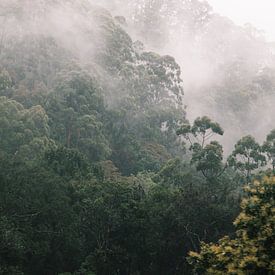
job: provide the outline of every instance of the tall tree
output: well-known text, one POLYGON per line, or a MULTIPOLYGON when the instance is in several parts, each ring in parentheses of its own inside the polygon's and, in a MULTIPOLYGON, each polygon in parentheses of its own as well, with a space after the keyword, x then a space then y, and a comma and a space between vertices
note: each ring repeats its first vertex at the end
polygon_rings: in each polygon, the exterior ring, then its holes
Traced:
POLYGON ((191 150, 193 146, 199 146, 203 149, 207 143, 211 138, 217 134, 223 136, 224 132, 220 125, 216 122, 212 121, 209 117, 205 116, 202 117, 198 117, 191 126, 190 123, 184 124, 177 130, 177 134, 185 139, 189 142, 191 147, 190 146, 191 150))
POLYGON ((252 172, 260 167, 264 166, 266 163, 266 159, 262 151, 261 147, 252 136, 245 136, 236 143, 235 148, 232 153, 229 157, 228 160, 228 164, 236 169, 242 173, 245 177, 248 183, 251 179, 252 172))
POLYGON ((223 150, 222 145, 221 145, 216 141, 212 141, 203 148, 195 146, 193 146, 193 153, 192 160, 191 162, 196 164, 197 171, 201 171, 205 178, 211 181, 212 181, 218 178, 223 172, 225 167, 222 162, 223 158, 223 150))
POLYGON ((210 180, 215 178, 222 174, 223 168, 222 160, 223 158, 223 150, 221 145, 217 141, 213 141, 209 142, 213 136, 217 135, 223 135, 224 131, 218 123, 214 122, 208 117, 204 116, 205 117, 199 117, 194 121, 193 125, 187 124, 182 125, 177 131, 178 135, 183 137, 185 140, 189 142, 192 153, 191 163, 196 164, 197 170, 202 172, 205 177, 210 180))

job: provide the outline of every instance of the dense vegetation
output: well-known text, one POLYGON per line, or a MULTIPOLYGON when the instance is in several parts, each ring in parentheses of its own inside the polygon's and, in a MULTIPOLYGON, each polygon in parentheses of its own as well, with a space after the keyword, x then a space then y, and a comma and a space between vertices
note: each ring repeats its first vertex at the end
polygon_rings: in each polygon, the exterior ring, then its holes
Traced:
POLYGON ((234 223, 237 227, 236 238, 232 240, 226 236, 220 240, 218 245, 214 245, 202 244, 202 249, 200 254, 191 252, 189 260, 195 267, 196 273, 201 274, 271 274, 275 271, 274 249, 274 228, 275 224, 274 209, 274 201, 275 181, 275 177, 266 177, 261 181, 256 181, 245 189, 249 196, 242 201, 242 212, 237 218, 234 223))
MULTIPOLYGON (((261 180, 263 174, 274 174, 275 164, 275 130, 271 131, 261 145, 251 135, 241 138, 228 158, 223 154, 222 138, 224 131, 221 125, 206 116, 197 117, 191 124, 186 117, 181 69, 173 57, 145 50, 145 46, 139 41, 134 42, 128 32, 125 18, 120 16, 114 18, 107 10, 91 5, 85 1, 80 4, 75 1, 38 1, 34 4, 27 1, 2 2, 0 17, 2 23, 0 47, 0 274, 6 275, 34 274, 94 274, 98 275, 125 274, 191 274, 195 272, 224 272, 230 269, 235 272, 238 261, 244 260, 243 267, 255 273, 259 270, 270 271, 275 266, 268 263, 272 259, 274 236, 272 231, 274 206, 274 180, 265 178, 262 185, 255 183, 258 197, 252 197, 257 211, 250 214, 249 219, 257 215, 258 207, 264 207, 266 223, 255 226, 251 240, 246 239, 246 222, 250 222, 244 213, 251 203, 247 198, 240 209, 239 205, 244 196, 243 186, 255 179, 261 180), (247 258, 235 246, 254 252, 254 243, 262 242, 257 248, 263 249, 268 258, 247 258), (216 252, 223 254, 223 246, 229 247, 231 253, 220 259, 216 252), (219 246, 205 245, 221 239, 219 246), (233 222, 237 218, 237 232, 235 237, 233 222), (263 226, 267 226, 263 234, 258 235, 263 226), (203 241, 202 254, 197 254, 203 241), (59 24, 60 17, 68 24, 59 24)), ((149 45, 148 37, 139 28, 138 32, 149 45)))

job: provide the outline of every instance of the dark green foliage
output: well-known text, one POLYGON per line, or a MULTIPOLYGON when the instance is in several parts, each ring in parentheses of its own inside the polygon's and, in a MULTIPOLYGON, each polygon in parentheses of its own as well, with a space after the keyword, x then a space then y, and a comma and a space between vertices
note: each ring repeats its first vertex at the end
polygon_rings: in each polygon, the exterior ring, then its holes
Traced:
POLYGON ((213 122, 207 117, 205 116, 201 118, 198 118, 195 120, 191 131, 195 135, 204 134, 202 135, 206 134, 207 130, 210 130, 215 134, 223 135, 224 132, 218 123, 214 122, 213 122))
MULTIPOLYGON (((59 274, 92 275, 163 275, 192 274, 185 258, 190 250, 197 250, 201 241, 216 241, 223 235, 232 233, 231 223, 236 215, 241 194, 236 179, 238 175, 233 169, 225 169, 222 146, 211 138, 215 135, 223 135, 223 130, 219 124, 205 116, 197 118, 192 126, 186 121, 181 70, 173 57, 145 51, 141 42, 134 42, 125 30, 127 23, 123 17, 113 18, 108 11, 90 5, 88 1, 65 1, 61 10, 79 11, 79 16, 86 22, 80 27, 71 17, 67 20, 72 23, 68 31, 58 19, 57 29, 45 31, 42 35, 34 30, 23 31, 24 27, 17 23, 21 20, 39 30, 38 22, 46 24, 47 12, 55 10, 62 1, 40 1, 32 4, 32 9, 23 10, 22 1, 16 1, 16 6, 11 10, 14 29, 0 46, 0 274, 53 275, 59 274), (181 136, 190 143, 191 157, 187 153, 181 136), (71 37, 71 29, 76 29, 79 36, 71 37), (62 43, 61 36, 65 36, 68 42, 62 43)), ((232 156, 237 168, 253 170, 264 160, 261 148, 250 136, 238 143, 232 156), (238 162, 238 155, 249 156, 249 166, 238 162)), ((147 7, 152 15, 149 33, 161 34, 161 25, 155 30, 151 29, 163 22, 153 11, 162 8, 171 11, 167 4, 175 5, 176 1, 152 1, 151 6, 147 7)), ((184 1, 188 10, 194 3, 198 14, 208 14, 208 5, 195 1, 184 1)), ((274 135, 272 131, 263 147, 269 158, 273 160, 274 135)), ((148 10, 140 10, 141 15, 135 14, 133 21, 145 23, 148 10)), ((194 30, 207 21, 207 15, 202 22, 193 14, 194 30)), ((182 7, 178 11, 183 16, 189 12, 182 7)))
POLYGON ((266 163, 266 159, 262 151, 261 147, 255 140, 252 136, 245 136, 240 140, 238 141, 232 154, 228 159, 228 164, 241 172, 245 177, 248 183, 250 181, 252 173, 252 171, 259 168, 260 167, 264 166, 266 163))
POLYGON ((191 164, 195 164, 198 171, 201 171, 205 178, 209 180, 212 180, 219 177, 223 173, 225 168, 222 162, 223 158, 223 148, 217 141, 213 141, 209 142, 214 135, 223 135, 224 131, 218 123, 214 122, 208 117, 204 116, 205 117, 198 117, 194 122, 192 126, 189 124, 184 124, 178 129, 176 133, 190 143, 190 148, 189 148, 192 152, 191 164))
POLYGON ((108 142, 105 137, 103 130, 102 117, 105 111, 102 99, 96 90, 95 85, 92 80, 87 74, 80 72, 72 72, 68 74, 61 75, 58 81, 59 85, 56 87, 54 92, 50 93, 46 100, 45 108, 49 115, 50 121, 51 133, 54 139, 61 144, 69 148, 77 148, 82 152, 91 160, 97 161, 103 159, 108 155, 110 150, 108 146, 108 142))
POLYGON ((77 222, 78 218, 73 210, 73 201, 70 195, 70 186, 64 183, 62 179, 39 165, 29 168, 20 163, 14 163, 8 162, 1 158, 0 180, 1 196, 0 204, 1 214, 1 236, 3 236, 1 250, 1 266, 5 266, 9 269, 17 267, 25 274, 52 274, 66 270, 73 270, 78 267, 80 243, 81 239, 77 238, 77 222))
POLYGON ((27 161, 32 161, 39 157, 41 157, 47 149, 54 145, 54 143, 49 136, 49 132, 48 117, 44 109, 40 106, 34 106, 29 109, 25 109, 21 104, 14 100, 11 100, 5 97, 0 97, 0 151, 8 154, 10 158, 21 159, 27 161))
POLYGON ((234 223, 236 232, 234 240, 226 236, 219 240, 218 244, 209 243, 211 244, 201 243, 201 253, 191 252, 188 260, 193 267, 195 274, 274 274, 274 243, 275 241, 273 228, 275 223, 274 215, 272 215, 274 208, 274 201, 275 181, 274 177, 264 177, 261 182, 257 181, 250 185, 246 186, 245 190, 248 195, 241 203, 241 212, 234 223))
POLYGON ((45 157, 46 165, 50 168, 57 174, 62 177, 68 179, 75 179, 88 178, 89 174, 91 171, 89 164, 85 156, 78 151, 74 149, 70 149, 65 147, 58 147, 60 148, 50 150, 45 153, 45 157))
POLYGON ((199 117, 194 121, 193 125, 188 124, 190 123, 185 123, 178 129, 177 130, 177 135, 181 136, 189 142, 192 150, 192 146, 198 146, 198 145, 203 149, 206 144, 206 142, 210 140, 215 134, 222 135, 225 133, 221 127, 217 122, 213 122, 211 119, 206 116, 202 117, 199 117))
POLYGON ((175 133, 178 121, 182 121, 182 114, 172 109, 163 110, 159 109, 149 109, 140 114, 137 109, 136 105, 132 104, 125 104, 124 108, 118 109, 109 113, 107 117, 107 133, 112 137, 111 142, 111 146, 113 149, 111 157, 112 160, 119 169, 126 175, 134 174, 144 170, 157 171, 172 155, 181 157, 184 153, 184 149, 175 133))
MULTIPOLYGON (((17 269, 27 274, 54 274, 58 272, 73 272, 80 270, 86 274, 93 272, 97 274, 134 274, 138 271, 142 274, 180 274, 180 267, 188 268, 183 258, 190 249, 195 249, 201 239, 208 241, 216 240, 222 232, 231 230, 230 223, 235 216, 234 199, 228 197, 228 187, 223 190, 222 185, 216 185, 215 191, 200 185, 203 180, 193 170, 190 174, 190 168, 176 160, 175 165, 164 167, 153 181, 146 175, 129 178, 120 177, 111 167, 112 182, 96 180, 97 174, 92 179, 87 173, 88 168, 84 158, 75 150, 59 148, 46 154, 46 160, 28 168, 22 163, 6 162, 1 158, 0 180, 1 196, 1 218, 0 227, 2 239, 1 264, 5 270, 17 269)), ((102 166, 107 171, 107 163, 102 166)))
POLYGON ((192 150, 193 150, 192 163, 196 163, 196 166, 197 170, 202 172, 202 173, 207 179, 212 180, 219 177, 223 171, 224 170, 224 166, 222 162, 223 158, 223 150, 221 145, 216 141, 211 141, 210 144, 206 145, 203 149, 202 147, 193 145, 192 150))

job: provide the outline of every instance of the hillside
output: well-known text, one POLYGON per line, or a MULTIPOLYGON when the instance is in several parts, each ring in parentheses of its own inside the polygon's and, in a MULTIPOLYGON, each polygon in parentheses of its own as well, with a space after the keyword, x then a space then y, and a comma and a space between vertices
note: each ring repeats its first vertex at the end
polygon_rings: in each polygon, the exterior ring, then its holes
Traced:
MULTIPOLYGON (((195 274, 206 274, 212 270, 224 272, 232 267, 232 259, 235 272, 271 272, 272 264, 268 263, 273 251, 274 235, 270 230, 273 219, 270 212, 274 205, 272 198, 275 168, 275 138, 273 114, 275 80, 274 67, 274 50, 253 27, 242 28, 235 25, 228 19, 213 13, 207 2, 195 0, 111 1, 65 0, 1 0, 0 9, 0 275, 148 275, 195 274), (233 222, 246 201, 243 188, 256 180, 257 191, 256 206, 264 204, 267 208, 262 224, 255 226, 255 235, 239 236, 248 229, 239 221, 245 214, 239 214, 236 235, 233 222), (215 257, 215 246, 223 256, 222 243, 232 245, 232 257, 215 257), (267 228, 264 245, 255 237, 261 228, 267 228), (260 243, 263 255, 254 255, 256 250, 249 246, 260 243), (245 251, 244 256, 233 249, 236 241, 245 251), (205 243, 216 242, 221 238, 218 246, 205 243), (245 263, 238 266, 238 257, 245 263), (200 246, 206 254, 200 255, 200 246)), ((256 219, 263 214, 255 210, 249 217, 256 219)))

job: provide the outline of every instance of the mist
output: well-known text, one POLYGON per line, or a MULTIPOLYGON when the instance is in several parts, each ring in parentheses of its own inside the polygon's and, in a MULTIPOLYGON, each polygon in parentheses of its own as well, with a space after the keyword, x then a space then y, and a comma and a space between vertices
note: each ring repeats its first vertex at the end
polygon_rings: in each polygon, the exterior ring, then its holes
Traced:
MULTIPOLYGON (((258 78, 266 78, 265 71, 274 71, 275 66, 274 51, 274 44, 267 41, 262 31, 257 29, 251 24, 247 24, 243 27, 236 25, 230 19, 213 12, 212 7, 205 1, 127 1, 126 5, 119 1, 111 1, 111 5, 105 4, 106 8, 110 7, 114 15, 122 15, 126 17, 128 25, 126 29, 137 39, 143 41, 146 49, 173 56, 181 66, 185 95, 184 99, 187 106, 187 116, 191 121, 200 116, 207 115, 220 123, 225 128, 225 135, 222 142, 226 149, 227 154, 233 148, 233 144, 242 136, 250 134, 255 136, 259 141, 263 141, 267 133, 274 128, 273 118, 275 113, 273 106, 275 102, 274 88, 273 84, 263 91, 263 82, 256 84, 258 78), (238 95, 234 94, 236 89, 241 90, 247 97, 244 103, 236 113, 233 107, 227 107, 226 99, 229 95, 222 95, 225 91, 238 101, 238 95), (255 91, 257 84, 260 91, 255 91)), ((263 81, 272 82, 273 76, 268 77, 263 81)))
MULTIPOLYGON (((267 42, 263 34, 251 25, 241 27, 234 24, 230 19, 214 13, 210 5, 205 1, 166 1, 162 0, 148 1, 121 1, 117 0, 96 2, 92 0, 78 1, 1 1, 0 12, 2 24, 1 47, 13 40, 16 35, 16 40, 23 39, 27 36, 37 36, 52 37, 62 48, 71 53, 77 64, 88 71, 99 74, 104 69, 95 62, 96 56, 104 47, 101 24, 95 11, 103 7, 102 11, 110 17, 121 16, 125 17, 126 23, 120 26, 131 35, 133 41, 141 41, 145 51, 154 51, 160 54, 173 56, 181 68, 181 75, 184 87, 184 104, 187 108, 187 118, 192 121, 199 116, 207 115, 221 124, 225 130, 225 135, 222 142, 228 153, 232 148, 234 143, 242 136, 252 133, 260 142, 274 126, 272 119, 274 115, 274 89, 273 72, 275 68, 274 47, 272 43, 267 42), (236 102, 240 89, 243 97, 244 105, 237 110, 231 104, 235 97, 236 102), (273 82, 268 86, 262 81, 273 82), (264 73, 270 69, 269 75, 264 73)), ((113 90, 118 89, 119 80, 114 80, 111 85, 113 90)), ((116 96, 108 99, 110 107, 117 100, 116 96)), ((125 96, 121 90, 121 97, 125 96)))
POLYGON ((267 41, 265 35, 250 24, 238 26, 229 18, 216 14, 206 0, 0 0, 0 274, 93 275, 122 275, 273 274, 274 266, 274 225, 275 157, 275 44, 267 41))

